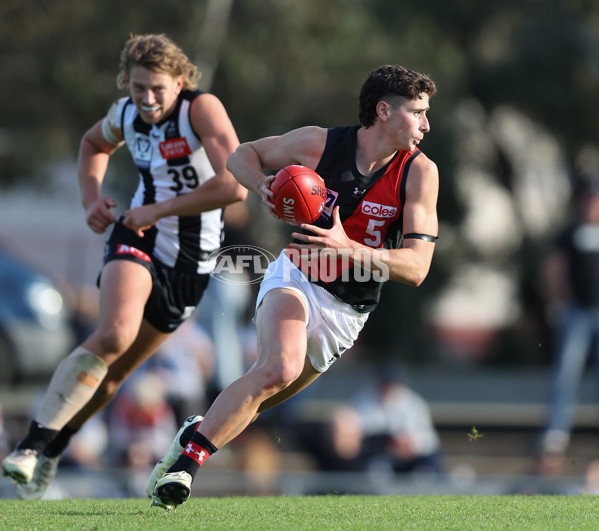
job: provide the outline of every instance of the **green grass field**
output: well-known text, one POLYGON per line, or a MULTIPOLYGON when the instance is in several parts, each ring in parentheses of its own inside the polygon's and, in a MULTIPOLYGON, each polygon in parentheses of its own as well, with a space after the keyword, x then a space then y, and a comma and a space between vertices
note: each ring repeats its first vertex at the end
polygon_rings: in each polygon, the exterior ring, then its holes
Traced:
POLYGON ((39 530, 117 530, 140 529, 156 530, 207 529, 256 530, 319 529, 366 530, 401 529, 436 530, 518 529, 555 530, 564 529, 599 530, 599 498, 590 496, 319 496, 309 497, 279 497, 193 498, 169 514, 155 508, 150 509, 148 500, 138 499, 99 500, 81 499, 28 502, 16 500, 0 500, 0 529, 39 530))

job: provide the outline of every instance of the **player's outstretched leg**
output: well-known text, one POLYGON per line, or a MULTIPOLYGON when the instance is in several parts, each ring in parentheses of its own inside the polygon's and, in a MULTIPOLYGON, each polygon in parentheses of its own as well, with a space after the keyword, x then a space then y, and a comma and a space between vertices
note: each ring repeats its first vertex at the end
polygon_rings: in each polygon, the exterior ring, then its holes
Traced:
MULTIPOLYGON (((147 487, 147 494, 150 499, 154 496, 154 490, 157 483, 165 474, 170 467, 175 463, 190 440, 193 434, 203 419, 203 416, 195 415, 187 418, 183 423, 165 454, 156 464, 151 474, 147 487)), ((157 500, 153 500, 152 506, 160 505, 157 500)))
POLYGON ((4 476, 10 476, 16 483, 23 484, 30 482, 32 480, 37 463, 39 454, 37 450, 29 449, 16 449, 6 457, 2 462, 2 471, 4 476))
POLYGON ((31 480, 27 483, 17 485, 17 499, 34 500, 41 498, 56 475, 59 462, 61 456, 51 457, 40 455, 31 480))
POLYGON ((218 449, 201 433, 191 425, 183 430, 183 434, 174 440, 182 451, 174 462, 157 482, 153 490, 151 506, 155 506, 163 508, 168 512, 187 500, 191 493, 191 485, 195 476, 199 469, 218 449), (191 438, 185 442, 191 432, 191 438))

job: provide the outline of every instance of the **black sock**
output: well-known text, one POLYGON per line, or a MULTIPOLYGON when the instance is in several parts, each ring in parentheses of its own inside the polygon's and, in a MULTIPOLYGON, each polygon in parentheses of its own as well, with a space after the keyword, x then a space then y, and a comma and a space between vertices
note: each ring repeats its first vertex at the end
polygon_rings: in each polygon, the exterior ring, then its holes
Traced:
POLYGON ((49 443, 44 452, 44 455, 51 458, 56 457, 62 454, 67 447, 69 443, 72 436, 79 431, 79 428, 75 429, 71 428, 68 425, 63 427, 54 439, 49 443))
POLYGON ((179 439, 179 444, 183 447, 184 447, 188 444, 192 437, 199 424, 202 421, 199 421, 193 424, 192 424, 185 429, 181 435, 179 439))
POLYGON ((193 479, 202 464, 207 460, 209 456, 216 452, 217 448, 204 436, 200 432, 195 432, 187 444, 183 452, 175 463, 168 469, 167 473, 174 472, 184 471, 190 474, 193 479))
POLYGON ((42 454, 48 445, 58 434, 58 430, 53 430, 45 427, 33 420, 30 425, 29 432, 25 438, 17 445, 17 449, 21 450, 26 449, 31 449, 35 450, 40 454, 42 454))

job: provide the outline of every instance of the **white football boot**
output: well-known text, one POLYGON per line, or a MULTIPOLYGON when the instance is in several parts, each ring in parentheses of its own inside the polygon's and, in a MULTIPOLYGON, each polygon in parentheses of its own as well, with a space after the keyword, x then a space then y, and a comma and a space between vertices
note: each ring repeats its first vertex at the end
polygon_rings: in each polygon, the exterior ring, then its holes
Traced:
MULTIPOLYGON (((182 445, 180 439, 184 432, 190 425, 198 423, 204 420, 202 416, 197 415, 195 416, 191 416, 186 419, 177 433, 169 448, 160 460, 156 464, 150 476, 147 488, 147 495, 149 498, 153 498, 156 484, 165 474, 170 467, 175 463, 183 451, 184 448, 189 441, 185 441, 182 445)), ((153 501, 152 505, 155 505, 153 501)))
POLYGON ((25 500, 36 500, 41 498, 56 475, 59 462, 61 456, 49 457, 41 455, 38 460, 31 481, 25 484, 17 484, 17 498, 25 500))
POLYGON ((151 506, 163 507, 167 513, 181 504, 189 498, 191 491, 192 477, 188 472, 182 471, 177 472, 166 473, 156 484, 152 499, 151 506))
POLYGON ((38 451, 31 449, 24 449, 22 450, 16 449, 2 461, 2 471, 4 476, 9 476, 16 482, 22 484, 30 482, 33 477, 38 460, 38 451))

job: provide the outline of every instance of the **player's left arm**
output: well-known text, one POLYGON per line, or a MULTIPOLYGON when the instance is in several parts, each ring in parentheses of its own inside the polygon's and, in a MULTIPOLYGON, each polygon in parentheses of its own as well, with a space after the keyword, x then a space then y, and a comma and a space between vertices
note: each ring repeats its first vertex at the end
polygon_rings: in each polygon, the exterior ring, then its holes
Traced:
POLYGON ((405 239, 401 249, 375 249, 364 244, 350 239, 343 228, 337 208, 333 211, 333 225, 329 230, 307 224, 300 225, 302 229, 306 229, 316 235, 292 232, 292 237, 305 243, 292 243, 289 247, 302 248, 319 248, 321 253, 335 253, 345 255, 364 269, 372 271, 391 280, 417 286, 423 282, 429 271, 435 246, 434 239, 437 235, 438 223, 436 208, 438 193, 438 171, 436 165, 422 154, 413 161, 407 177, 406 190, 406 198, 403 210, 403 234, 418 236, 405 239), (422 235, 433 237, 422 239, 422 235))
POLYGON ((383 261, 389 267, 390 279, 416 286, 420 285, 428 275, 435 247, 435 240, 438 235, 437 203, 439 186, 438 170, 436 164, 421 153, 413 162, 408 173, 406 187, 406 198, 403 210, 403 231, 404 237, 402 249, 389 250, 389 259, 383 261), (433 237, 433 242, 421 237, 433 237))
POLYGON ((138 207, 125 213, 125 225, 140 232, 152 225, 161 218, 172 215, 182 216, 193 215, 223 207, 235 202, 245 200, 247 192, 226 168, 227 157, 239 146, 237 134, 221 101, 214 95, 204 92, 193 100, 190 110, 190 119, 193 128, 200 138, 215 173, 214 177, 208 180, 191 192, 157 203, 138 207))

